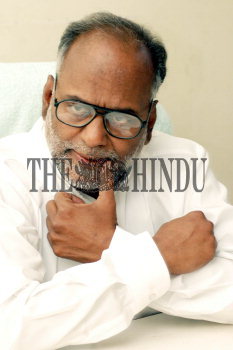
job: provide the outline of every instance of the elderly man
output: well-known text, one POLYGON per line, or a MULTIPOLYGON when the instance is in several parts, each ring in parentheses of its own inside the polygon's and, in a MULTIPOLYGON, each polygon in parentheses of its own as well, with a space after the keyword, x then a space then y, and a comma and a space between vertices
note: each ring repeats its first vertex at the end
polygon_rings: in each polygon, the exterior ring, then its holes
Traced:
POLYGON ((43 94, 43 116, 28 134, 7 137, 1 141, 1 243, 0 247, 1 275, 1 349, 55 349, 68 345, 96 342, 116 334, 126 328, 137 314, 143 310, 143 316, 158 311, 190 318, 233 323, 233 208, 225 202, 225 189, 215 179, 208 167, 206 154, 202 147, 191 141, 152 131, 156 118, 155 94, 166 75, 166 52, 160 41, 134 22, 109 14, 95 14, 81 21, 72 23, 66 30, 59 44, 57 74, 56 79, 49 75, 43 94), (193 186, 182 183, 186 169, 193 164, 192 180, 193 186), (173 166, 175 159, 178 170, 169 183, 168 165, 173 166), (161 179, 167 179, 167 185, 156 186, 161 179), (196 185, 204 176, 205 182, 201 188, 196 185), (160 160, 161 168, 156 172, 156 160, 160 160), (133 170, 133 164, 142 167, 133 170))

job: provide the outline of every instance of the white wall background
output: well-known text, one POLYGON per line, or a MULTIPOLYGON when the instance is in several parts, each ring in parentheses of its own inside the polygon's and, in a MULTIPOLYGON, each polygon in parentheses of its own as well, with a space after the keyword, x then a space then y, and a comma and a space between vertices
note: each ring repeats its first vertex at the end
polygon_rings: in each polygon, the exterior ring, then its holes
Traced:
POLYGON ((233 0, 145 0, 141 1, 129 0, 30 0, 1 0, 0 13, 0 40, 1 44, 0 57, 0 62, 41 61, 56 60, 56 50, 60 36, 68 23, 94 11, 107 10, 145 24, 161 36, 167 48, 169 56, 168 65, 168 76, 159 94, 159 99, 172 117, 174 128, 174 134, 193 139, 206 147, 211 155, 212 165, 219 179, 229 188, 231 201, 233 200, 233 161, 232 157, 233 143, 232 133, 233 127, 233 0))

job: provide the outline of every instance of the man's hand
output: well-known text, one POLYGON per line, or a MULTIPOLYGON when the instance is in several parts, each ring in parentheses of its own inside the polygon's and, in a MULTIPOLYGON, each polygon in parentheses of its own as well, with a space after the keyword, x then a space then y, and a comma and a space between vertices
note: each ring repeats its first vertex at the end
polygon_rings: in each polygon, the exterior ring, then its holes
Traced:
POLYGON ((171 274, 177 274, 175 275, 191 272, 196 270, 209 262, 214 256, 216 248, 216 241, 213 232, 213 224, 205 218, 204 214, 200 211, 194 211, 182 217, 175 219, 161 226, 161 227, 153 238, 159 249, 166 263, 171 274))
POLYGON ((91 262, 99 260, 104 249, 108 248, 115 230, 116 224, 116 207, 113 189, 108 191, 101 191, 97 200, 90 204, 86 204, 79 198, 67 193, 58 192, 53 199, 47 203, 47 217, 46 221, 48 229, 48 240, 55 254, 60 257, 75 260, 81 262, 91 262))

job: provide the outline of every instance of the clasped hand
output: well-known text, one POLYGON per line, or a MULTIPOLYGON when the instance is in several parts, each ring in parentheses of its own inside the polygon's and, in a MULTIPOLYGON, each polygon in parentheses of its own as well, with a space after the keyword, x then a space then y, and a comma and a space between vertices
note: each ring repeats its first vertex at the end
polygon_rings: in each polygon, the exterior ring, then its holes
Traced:
POLYGON ((48 240, 54 252, 57 256, 85 263, 99 260, 104 249, 108 248, 115 230, 116 224, 116 207, 113 189, 107 191, 101 191, 97 200, 90 204, 86 204, 79 198, 71 194, 59 192, 55 195, 54 200, 49 201, 46 207, 48 216, 46 220, 48 231, 48 240))
MULTIPOLYGON (((48 240, 54 252, 57 256, 85 263, 100 260, 103 250, 108 249, 116 227, 116 207, 113 189, 108 191, 101 191, 97 200, 90 204, 86 204, 80 199, 71 194, 65 193, 56 193, 54 200, 47 202, 47 214, 48 240)), ((158 247, 164 259, 171 274, 181 274, 191 272, 198 269, 209 262, 215 256, 216 242, 213 232, 213 224, 207 220, 202 211, 193 211, 182 217, 170 221, 161 226, 157 233, 153 236, 154 242, 158 247)), ((143 255, 137 258, 143 260, 143 255)))

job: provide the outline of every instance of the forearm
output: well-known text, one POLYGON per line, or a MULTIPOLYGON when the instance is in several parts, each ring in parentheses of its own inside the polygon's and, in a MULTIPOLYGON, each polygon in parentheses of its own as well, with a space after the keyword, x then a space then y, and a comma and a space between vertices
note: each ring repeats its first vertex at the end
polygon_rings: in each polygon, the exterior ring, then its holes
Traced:
POLYGON ((118 228, 115 234, 109 249, 104 252, 99 262, 81 265, 56 274, 52 280, 46 283, 32 282, 18 290, 16 296, 9 297, 2 305, 1 315, 6 314, 1 321, 2 336, 0 338, 3 343, 1 348, 22 349, 32 348, 37 349, 53 349, 72 344, 79 344, 96 342, 120 332, 129 325, 134 315, 151 302, 154 298, 158 298, 168 290, 170 281, 167 269, 150 236, 146 233, 134 236, 118 228), (44 337, 37 337, 41 333, 44 337), (7 334, 5 326, 9 329, 7 334), (143 255, 143 259, 139 258, 143 255))
POLYGON ((162 312, 173 315, 187 318, 198 319, 222 323, 229 323, 233 324, 233 277, 232 273, 233 269, 233 261, 220 257, 216 257, 204 267, 194 272, 185 275, 175 276, 171 278, 171 286, 168 292, 160 298, 153 301, 150 305, 150 307, 162 312))
POLYGON ((214 232, 217 242, 217 248, 215 256, 209 263, 193 272, 171 277, 171 286, 168 292, 160 298, 154 301, 150 306, 160 311, 173 315, 222 323, 233 323, 233 236, 232 232, 233 226, 233 207, 224 202, 225 192, 224 188, 218 183, 214 182, 213 186, 216 191, 214 195, 209 187, 208 194, 211 199, 210 204, 208 201, 208 196, 197 204, 196 208, 202 210, 208 219, 214 223, 214 232), (222 199, 220 195, 222 191, 222 199))

